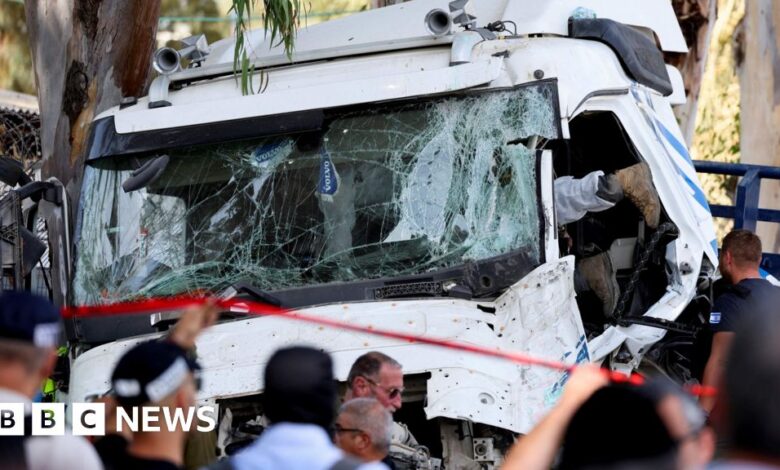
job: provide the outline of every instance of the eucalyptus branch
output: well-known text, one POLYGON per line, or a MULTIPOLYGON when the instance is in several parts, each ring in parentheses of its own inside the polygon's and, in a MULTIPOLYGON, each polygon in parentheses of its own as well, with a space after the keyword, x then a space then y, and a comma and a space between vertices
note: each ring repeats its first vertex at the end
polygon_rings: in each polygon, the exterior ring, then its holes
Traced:
MULTIPOLYGON (((270 33, 270 43, 272 48, 283 44, 286 55, 290 61, 294 50, 296 32, 300 25, 300 17, 304 11, 301 0, 262 0, 264 10, 262 17, 266 36, 270 33)), ((252 77, 256 68, 251 63, 249 58, 251 45, 245 36, 250 28, 251 12, 261 0, 232 0, 232 5, 228 12, 235 12, 235 43, 233 68, 237 81, 240 75, 242 93, 246 95, 254 92, 252 77)), ((260 91, 265 88, 261 85, 260 91)))

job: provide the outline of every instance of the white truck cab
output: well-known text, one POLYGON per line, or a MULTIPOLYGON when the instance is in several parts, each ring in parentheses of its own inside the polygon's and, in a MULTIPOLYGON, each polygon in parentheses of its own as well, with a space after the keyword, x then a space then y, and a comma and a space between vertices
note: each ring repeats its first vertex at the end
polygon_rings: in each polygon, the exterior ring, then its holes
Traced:
MULTIPOLYGON (((148 97, 128 100, 95 118, 76 221, 68 303, 79 305, 204 291, 230 293, 357 324, 497 348, 570 363, 597 362, 625 372, 652 365, 680 380, 689 380, 687 365, 672 359, 666 336, 685 336, 695 328, 709 281, 717 265, 717 248, 711 215, 671 108, 686 100, 680 73, 663 62, 663 52, 688 52, 669 0, 480 0, 467 6, 444 0, 417 0, 300 29, 291 61, 258 30, 247 37, 255 67, 254 94, 243 95, 232 71, 235 40, 218 41, 199 65, 157 78, 148 97), (554 178, 600 170, 609 173, 642 161, 648 164, 663 206, 660 227, 651 230, 629 201, 561 228, 555 219, 554 178), (575 294, 573 279, 577 259, 595 248, 609 252, 622 289, 619 312, 607 319, 593 296, 575 294)), ((421 448, 395 450, 401 468, 496 468, 517 434, 526 433, 557 400, 567 373, 416 344, 267 317, 246 317, 236 313, 210 329, 197 343, 205 377, 200 399, 220 408, 219 447, 225 455, 240 447, 262 423, 262 368, 277 347, 307 343, 333 355, 336 377, 343 382, 353 361, 366 351, 383 351, 403 364, 406 392, 396 419, 407 424, 421 448)), ((164 330, 171 322, 163 315, 73 320, 67 327, 74 355, 68 398, 76 402, 108 392, 111 368, 125 349, 164 330)))

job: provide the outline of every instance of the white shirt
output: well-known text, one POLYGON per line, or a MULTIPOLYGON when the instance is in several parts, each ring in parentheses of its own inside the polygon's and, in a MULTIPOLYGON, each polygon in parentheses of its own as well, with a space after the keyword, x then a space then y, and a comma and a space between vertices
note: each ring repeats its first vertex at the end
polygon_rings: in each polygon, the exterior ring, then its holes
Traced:
MULTIPOLYGON (((102 470, 103 466, 93 446, 83 437, 66 434, 61 436, 42 436, 38 437, 32 436, 25 440, 25 453, 28 470, 78 469, 83 470, 102 470)), ((0 403, 24 403, 26 412, 31 411, 31 401, 28 397, 7 389, 0 389, 0 403)))
MULTIPOLYGON (((286 423, 279 423, 271 426, 263 432, 257 440, 234 456, 232 460, 234 470, 327 470, 343 457, 343 453, 331 441, 325 430, 316 425, 310 424, 286 423)), ((388 470, 387 465, 378 462, 361 465, 358 470, 388 470)))

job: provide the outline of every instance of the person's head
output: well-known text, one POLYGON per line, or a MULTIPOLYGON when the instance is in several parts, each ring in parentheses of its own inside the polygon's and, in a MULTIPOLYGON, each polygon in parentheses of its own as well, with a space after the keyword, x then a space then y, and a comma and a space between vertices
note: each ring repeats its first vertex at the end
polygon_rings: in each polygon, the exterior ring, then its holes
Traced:
POLYGON ((401 364, 385 354, 374 351, 360 356, 351 367, 347 380, 350 392, 349 397, 354 398, 370 397, 376 399, 392 413, 402 407, 403 379, 403 373, 401 364))
POLYGON ((747 230, 734 230, 727 234, 723 239, 719 257, 720 272, 726 280, 732 283, 737 283, 743 279, 757 276, 762 257, 762 250, 761 241, 758 236, 747 230))
MULTIPOLYGON (((145 406, 173 409, 179 408, 187 410, 195 406, 199 384, 199 365, 188 357, 186 352, 177 345, 166 341, 147 341, 134 346, 121 357, 114 369, 111 380, 117 404, 129 412, 132 408, 145 406)), ((169 431, 165 426, 161 426, 162 432, 169 431)), ((165 423, 161 416, 160 423, 165 423)), ((181 428, 176 431, 186 431, 181 428)))
POLYGON ((747 456, 753 455, 760 459, 780 462, 780 399, 780 316, 775 311, 761 312, 749 319, 737 330, 729 351, 723 385, 720 391, 719 403, 724 404, 725 424, 734 452, 747 456))
POLYGON ((34 397, 43 382, 52 372, 56 364, 56 348, 59 340, 60 322, 59 313, 49 300, 43 297, 20 291, 4 291, 0 296, 0 387, 15 391, 30 398, 34 397))
POLYGON ((391 440, 392 426, 392 417, 389 411, 377 400, 373 398, 355 398, 344 403, 341 407, 334 427, 336 444, 345 452, 368 462, 381 460, 388 455, 391 440))
POLYGON ((332 362, 329 355, 321 351, 307 347, 291 347, 278 350, 272 356, 266 366, 264 377, 265 385, 263 400, 265 414, 271 423, 286 423, 316 424, 329 432, 334 421, 337 399, 336 384, 334 380, 332 362))
POLYGON ((701 449, 697 443, 703 431, 704 420, 703 413, 693 414, 689 404, 682 401, 681 396, 667 389, 661 393, 648 387, 638 387, 623 385, 612 385, 596 391, 577 411, 569 424, 565 434, 560 469, 646 469, 671 470, 704 468, 711 457, 712 439, 710 434, 708 444, 702 444, 701 449))

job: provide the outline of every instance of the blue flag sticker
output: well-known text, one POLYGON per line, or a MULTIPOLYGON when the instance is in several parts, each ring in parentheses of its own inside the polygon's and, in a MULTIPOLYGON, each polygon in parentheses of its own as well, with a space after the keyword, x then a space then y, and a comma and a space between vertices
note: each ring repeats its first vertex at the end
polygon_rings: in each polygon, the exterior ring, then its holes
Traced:
POLYGON ((320 154, 321 158, 320 165, 320 172, 317 192, 326 200, 332 200, 332 197, 337 193, 339 186, 339 178, 334 164, 328 152, 323 148, 320 154))
POLYGON ((721 320, 721 312, 711 312, 709 320, 710 325, 711 324, 719 324, 721 320))

